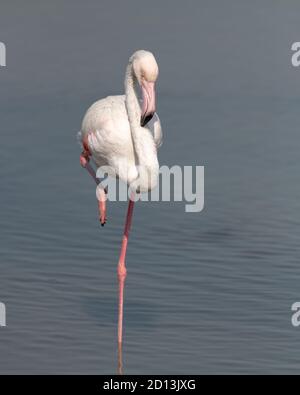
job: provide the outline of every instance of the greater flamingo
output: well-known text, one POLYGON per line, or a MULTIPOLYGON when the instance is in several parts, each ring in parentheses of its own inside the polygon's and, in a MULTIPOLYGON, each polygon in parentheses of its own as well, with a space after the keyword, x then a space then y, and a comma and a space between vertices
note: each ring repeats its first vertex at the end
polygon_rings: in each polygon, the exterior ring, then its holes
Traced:
POLYGON ((158 65, 152 53, 144 50, 139 50, 133 54, 129 60, 125 76, 125 95, 119 96, 110 96, 95 103, 89 108, 83 120, 80 138, 82 143, 83 151, 80 158, 81 164, 90 174, 96 183, 98 192, 100 222, 103 227, 106 222, 106 193, 90 163, 91 158, 97 167, 108 166, 112 169, 111 173, 131 186, 132 194, 129 200, 127 215, 118 265, 119 295, 118 338, 119 349, 121 351, 123 327, 123 309, 124 287, 127 272, 125 262, 129 233, 131 225, 134 205, 135 192, 147 192, 156 186, 159 172, 159 165, 157 157, 157 150, 162 141, 162 131, 160 121, 155 111, 155 85, 158 75, 158 65), (142 101, 139 100, 139 90, 142 94, 142 101))

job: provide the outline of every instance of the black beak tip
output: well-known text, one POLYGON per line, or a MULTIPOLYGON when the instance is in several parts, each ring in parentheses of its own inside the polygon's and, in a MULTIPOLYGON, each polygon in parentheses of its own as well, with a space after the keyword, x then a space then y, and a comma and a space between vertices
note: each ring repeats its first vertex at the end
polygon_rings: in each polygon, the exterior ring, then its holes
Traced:
POLYGON ((153 118, 154 114, 155 113, 151 113, 149 114, 148 114, 142 117, 141 120, 141 126, 143 127, 147 125, 149 121, 153 118))

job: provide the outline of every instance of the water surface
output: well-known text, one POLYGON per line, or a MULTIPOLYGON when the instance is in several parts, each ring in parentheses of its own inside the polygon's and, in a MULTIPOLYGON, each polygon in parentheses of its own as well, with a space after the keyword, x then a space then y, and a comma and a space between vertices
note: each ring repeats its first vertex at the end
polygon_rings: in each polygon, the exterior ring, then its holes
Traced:
POLYGON ((108 207, 108 224, 102 229, 96 219, 97 208, 93 183, 79 165, 79 148, 75 139, 85 109, 96 99, 110 93, 120 93, 126 60, 134 49, 142 47, 155 50, 161 66, 159 93, 159 111, 165 131, 165 141, 160 153, 160 163, 167 165, 205 165, 205 210, 199 214, 184 213, 184 203, 141 203, 136 205, 127 261, 128 273, 125 298, 124 369, 127 374, 297 373, 300 365, 300 332, 291 325, 291 305, 300 298, 299 237, 300 226, 299 171, 299 92, 297 71, 291 69, 289 57, 290 40, 297 39, 299 5, 295 2, 277 5, 268 13, 270 1, 254 2, 250 5, 239 1, 222 2, 214 0, 183 5, 179 2, 168 2, 157 11, 145 3, 133 1, 125 7, 116 2, 65 2, 60 8, 53 2, 42 7, 30 1, 24 10, 16 5, 4 5, 0 16, 1 36, 8 46, 8 68, 0 70, 0 103, 1 125, 0 166, 1 191, 0 196, 0 299, 7 306, 7 328, 0 328, 0 373, 32 373, 111 374, 117 371, 117 285, 116 268, 126 209, 126 203, 110 203, 108 207), (270 43, 269 55, 265 54, 265 43, 270 43), (245 44, 248 49, 244 56, 239 56, 245 44), (221 56, 223 64, 215 64, 221 56), (221 46, 214 46, 223 38, 221 46))

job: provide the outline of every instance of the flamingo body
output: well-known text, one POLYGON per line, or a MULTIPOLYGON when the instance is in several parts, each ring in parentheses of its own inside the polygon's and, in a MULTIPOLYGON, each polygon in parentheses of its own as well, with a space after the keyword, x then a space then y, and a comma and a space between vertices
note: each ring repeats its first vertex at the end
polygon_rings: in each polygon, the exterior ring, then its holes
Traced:
MULTIPOLYGON (((138 96, 138 77, 135 73, 142 73, 141 68, 149 74, 149 78, 154 78, 156 62, 152 54, 146 51, 137 51, 131 58, 125 78, 125 95, 109 96, 94 103, 87 111, 83 119, 80 138, 87 141, 90 152, 97 166, 108 166, 112 168, 114 174, 126 183, 131 184, 139 177, 139 187, 141 191, 148 191, 156 186, 159 166, 157 156, 157 150, 162 142, 162 127, 158 116, 154 111, 147 124, 142 126, 140 120, 143 110, 143 103, 138 96), (143 172, 137 168, 142 167, 148 176, 148 180, 143 179, 143 172)), ((147 109, 150 105, 146 103, 144 111, 147 114, 147 109)), ((145 92, 146 99, 152 93, 145 92)))
MULTIPOLYGON (((97 167, 108 166, 113 169, 113 173, 126 183, 131 184, 138 178, 139 173, 137 167, 139 163, 136 156, 131 134, 131 130, 127 114, 124 94, 117 96, 110 96, 94 103, 87 111, 82 123, 81 136, 82 140, 87 139, 88 145, 94 161, 97 167)), ((157 148, 160 147, 162 140, 161 124, 158 115, 155 113, 152 119, 147 125, 147 127, 140 127, 139 136, 143 143, 143 156, 144 162, 150 167, 153 172, 158 173, 157 148)), ((155 185, 144 186, 143 190, 152 189, 155 185)))

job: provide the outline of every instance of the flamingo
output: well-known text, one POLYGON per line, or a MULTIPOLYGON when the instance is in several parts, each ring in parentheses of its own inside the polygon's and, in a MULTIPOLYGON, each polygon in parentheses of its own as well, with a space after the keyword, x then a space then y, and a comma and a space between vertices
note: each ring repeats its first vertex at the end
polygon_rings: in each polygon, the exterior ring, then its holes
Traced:
POLYGON ((93 178, 97 185, 97 195, 99 206, 99 217, 102 227, 106 222, 106 190, 102 186, 91 163, 91 158, 97 167, 106 166, 112 169, 111 174, 128 184, 133 192, 130 196, 117 271, 119 286, 118 339, 119 351, 122 347, 123 335, 123 320, 124 288, 127 271, 125 262, 129 235, 131 226, 136 192, 145 192, 154 188, 157 184, 159 169, 159 164, 157 156, 157 151, 162 142, 162 130, 159 118, 155 111, 156 107, 155 94, 155 85, 159 71, 155 57, 150 51, 138 50, 130 57, 125 76, 125 95, 109 96, 94 103, 87 111, 84 117, 80 134, 80 138, 83 150, 80 159, 81 164, 93 178), (142 100, 138 99, 140 91, 142 95, 142 100))

